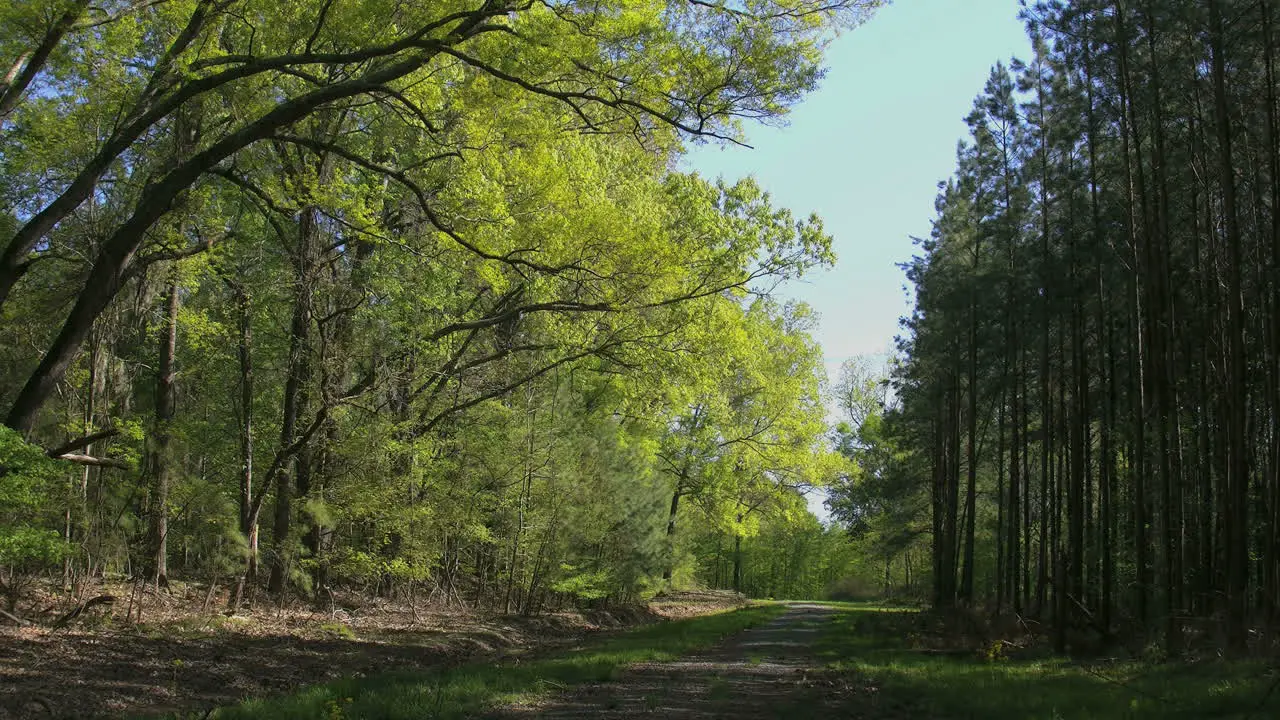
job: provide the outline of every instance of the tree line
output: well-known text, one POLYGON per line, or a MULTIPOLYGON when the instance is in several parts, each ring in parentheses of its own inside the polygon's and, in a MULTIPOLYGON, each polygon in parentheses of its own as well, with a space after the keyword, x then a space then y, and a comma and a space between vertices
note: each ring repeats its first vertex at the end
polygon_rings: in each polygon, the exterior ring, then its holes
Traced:
MULTIPOLYGON (((573 601, 632 598, 673 581, 720 576, 697 550, 705 538, 742 540, 805 516, 800 491, 829 477, 836 461, 824 448, 820 361, 807 308, 773 299, 777 285, 834 260, 820 222, 776 207, 752 181, 712 182, 675 168, 688 141, 740 142, 744 123, 780 117, 820 79, 821 48, 832 32, 861 23, 878 1, 769 0, 761 3, 614 2, 170 0, 166 2, 23 0, 0 11, 0 404, 0 585, 12 610, 29 582, 57 576, 67 588, 120 574, 163 586, 171 572, 225 586, 234 607, 261 591, 323 593, 341 585, 526 611, 573 601)), ((743 586, 742 552, 736 569, 723 585, 743 586)))
POLYGON ((985 604, 1051 625, 1060 650, 1072 630, 1091 629, 1107 638, 1157 638, 1170 657, 1182 652, 1191 635, 1210 637, 1236 653, 1272 636, 1280 611, 1280 167, 1276 70, 1278 8, 1267 0, 1082 0, 1032 3, 1022 11, 1035 52, 1031 60, 996 66, 967 119, 971 136, 959 145, 956 174, 941 187, 933 230, 905 269, 916 288, 916 308, 905 325, 886 446, 901 455, 887 471, 910 489, 895 507, 922 504, 928 524, 918 541, 931 543, 934 603, 944 606, 985 604))

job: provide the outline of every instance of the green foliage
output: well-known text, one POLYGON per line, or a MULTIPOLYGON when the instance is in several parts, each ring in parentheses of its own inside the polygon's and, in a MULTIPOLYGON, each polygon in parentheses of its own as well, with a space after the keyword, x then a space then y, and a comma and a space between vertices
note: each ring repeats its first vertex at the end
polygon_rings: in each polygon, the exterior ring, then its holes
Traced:
POLYGON ((166 515, 170 571, 226 580, 245 572, 256 551, 275 589, 315 592, 341 585, 388 594, 419 592, 514 611, 633 600, 656 591, 673 565, 692 583, 701 571, 687 537, 667 540, 665 514, 675 488, 666 461, 681 455, 692 462, 685 510, 722 529, 754 537, 767 517, 798 517, 790 488, 828 483, 834 465, 822 437, 821 352, 809 337, 811 312, 770 298, 777 285, 835 261, 820 218, 793 216, 752 180, 708 179, 676 169, 687 141, 740 138, 744 121, 779 119, 817 82, 824 43, 880 6, 876 1, 765 0, 735 7, 654 0, 515 6, 459 2, 273 3, 243 0, 212 6, 192 0, 97 7, 34 0, 0 11, 0 62, 21 56, 66 11, 70 25, 31 86, 0 117, 0 247, 13 249, 13 291, 0 297, 0 399, 12 410, 9 422, 47 448, 104 426, 121 432, 98 441, 63 498, 45 491, 14 511, 38 538, 61 533, 68 508, 74 561, 108 573, 146 567, 157 550, 156 520, 166 515), (167 350, 168 290, 178 303, 172 377, 157 377, 167 350), (261 549, 248 546, 252 523, 261 529, 261 549), (171 387, 172 419, 159 419, 171 387))
POLYGON ((832 441, 846 463, 829 492, 827 504, 832 516, 853 543, 848 574, 832 592, 851 597, 917 596, 926 585, 928 542, 927 514, 929 497, 910 424, 889 394, 890 366, 869 358, 857 358, 844 364, 836 390, 837 404, 845 420, 832 431, 832 441), (909 568, 915 557, 914 577, 909 568))
POLYGON ((231 577, 243 563, 249 551, 245 537, 238 530, 235 503, 219 485, 200 478, 185 477, 180 479, 170 491, 169 503, 168 542, 184 558, 202 573, 214 578, 231 577))
POLYGON ((857 549, 839 526, 825 527, 803 507, 804 499, 796 495, 788 499, 793 511, 789 513, 772 513, 764 515, 755 532, 742 538, 740 548, 736 550, 732 532, 703 533, 698 540, 701 575, 707 583, 727 588, 733 586, 734 565, 738 563, 739 589, 749 597, 779 599, 821 599, 831 597, 843 580, 856 570, 857 549))
POLYGON ((608 596, 613 585, 609 570, 600 570, 593 572, 580 573, 574 566, 567 564, 561 564, 560 569, 564 575, 561 579, 553 583, 551 587, 554 591, 584 600, 597 600, 608 596))
POLYGON ((0 565, 35 569, 61 560, 67 549, 59 533, 50 528, 50 516, 55 506, 57 483, 65 470, 56 462, 48 458, 40 448, 25 442, 19 434, 0 425, 0 565))

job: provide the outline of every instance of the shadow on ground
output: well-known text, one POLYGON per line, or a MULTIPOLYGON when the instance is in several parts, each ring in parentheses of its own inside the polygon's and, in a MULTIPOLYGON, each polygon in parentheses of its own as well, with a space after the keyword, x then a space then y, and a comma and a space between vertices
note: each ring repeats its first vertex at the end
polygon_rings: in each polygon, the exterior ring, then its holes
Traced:
POLYGON ((485 658, 499 658, 565 646, 589 631, 581 619, 550 616, 528 618, 455 615, 437 620, 452 627, 363 628, 357 638, 343 625, 323 625, 344 631, 325 637, 300 636, 282 628, 251 627, 192 632, 169 627, 131 628, 90 632, 23 629, 0 632, 0 720, 115 717, 201 711, 251 698, 272 696, 341 677, 439 669, 485 658))

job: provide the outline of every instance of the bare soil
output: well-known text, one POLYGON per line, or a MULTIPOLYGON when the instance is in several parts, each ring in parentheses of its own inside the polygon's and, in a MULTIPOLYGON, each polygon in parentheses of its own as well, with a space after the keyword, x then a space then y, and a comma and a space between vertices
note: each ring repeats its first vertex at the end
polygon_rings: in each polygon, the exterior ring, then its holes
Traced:
POLYGON ((75 604, 67 602, 46 613, 42 625, 0 628, 0 720, 142 716, 179 712, 197 714, 249 698, 275 695, 336 678, 388 671, 428 670, 474 661, 547 651, 577 643, 591 633, 714 610, 736 598, 669 598, 653 607, 545 614, 527 617, 479 612, 460 607, 416 606, 354 597, 340 598, 321 611, 305 605, 282 607, 268 604, 227 617, 215 598, 209 603, 201 587, 174 587, 170 593, 151 593, 145 598, 141 621, 125 620, 129 587, 99 588, 118 597, 115 603, 91 609, 63 629, 52 629, 53 620, 75 604))

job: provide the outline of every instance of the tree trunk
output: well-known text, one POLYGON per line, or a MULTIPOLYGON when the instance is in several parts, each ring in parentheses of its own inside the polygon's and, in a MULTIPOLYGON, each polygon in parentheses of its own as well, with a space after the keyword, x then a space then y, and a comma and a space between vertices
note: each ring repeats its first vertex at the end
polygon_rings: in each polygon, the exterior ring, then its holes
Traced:
POLYGON ((671 498, 666 533, 668 548, 668 559, 663 571, 663 580, 668 582, 672 579, 674 568, 674 538, 677 515, 682 494, 683 483, 679 483, 671 498))
POLYGON ((1241 279, 1243 264, 1235 180, 1230 113, 1226 87, 1224 27, 1220 0, 1209 0, 1211 68, 1218 146, 1219 181, 1221 186, 1223 219, 1227 246, 1227 404, 1227 514, 1231 518, 1226 531, 1227 588, 1227 645, 1232 652, 1243 653, 1247 647, 1247 595, 1249 554, 1248 541, 1249 514, 1248 507, 1249 478, 1246 439, 1247 388, 1245 382, 1244 313, 1241 279))
MULTIPOLYGON (((15 399, 5 419, 6 426, 24 433, 31 428, 38 413, 68 369, 93 323, 109 304, 129 276, 148 231, 167 214, 180 196, 211 169, 249 145, 263 139, 309 115, 317 109, 345 98, 357 96, 402 77, 424 66, 429 61, 429 55, 419 55, 391 64, 374 67, 360 76, 322 87, 280 105, 187 160, 147 187, 144 198, 129 217, 106 239, 78 296, 61 329, 15 399)), ((0 273, 0 303, 2 307, 12 283, 6 273, 14 272, 13 282, 26 265, 10 258, 30 251, 15 240, 5 252, 0 273)), ((53 217, 66 217, 91 191, 96 175, 82 190, 83 194, 68 201, 53 217)), ((45 230, 28 239, 33 247, 45 230)), ((463 26, 470 27, 479 22, 478 18, 463 26)))
MULTIPOLYGON (((742 593, 743 560, 742 549, 742 537, 740 532, 735 533, 734 545, 733 568, 733 588, 735 592, 742 593)), ((742 516, 738 515, 738 523, 742 522, 742 516)))
POLYGON ((180 291, 176 280, 171 280, 164 295, 165 317, 164 330, 160 337, 155 409, 155 429, 149 461, 153 492, 149 543, 148 580, 158 587, 167 587, 167 547, 168 499, 173 469, 173 460, 171 456, 172 426, 175 414, 175 359, 180 291))
MULTIPOLYGON (((317 229, 315 225, 316 208, 305 208, 300 215, 298 244, 295 257, 294 305, 290 329, 290 344, 287 376, 284 393, 280 440, 280 449, 289 448, 298 438, 298 421, 307 413, 309 402, 308 385, 311 377, 310 356, 310 332, 312 321, 313 281, 312 257, 317 229)), ((286 584, 289 561, 292 554, 291 533, 293 489, 289 469, 291 463, 296 475, 307 471, 306 448, 298 451, 292 462, 283 464, 275 476, 275 505, 272 562, 268 588, 273 594, 282 592, 286 584)))
POLYGON ((35 48, 21 54, 11 66, 0 81, 0 119, 4 118, 15 109, 26 90, 45 66, 49 58, 67 33, 71 31, 88 6, 90 0, 73 0, 49 27, 35 48))
POLYGON ((230 607, 235 610, 243 600, 246 586, 256 582, 258 562, 258 505, 254 504, 253 481, 254 447, 253 443, 254 387, 253 367, 252 308, 248 294, 243 287, 236 285, 232 287, 236 298, 239 321, 238 359, 240 372, 239 399, 241 414, 239 432, 240 453, 239 494, 239 529, 246 541, 245 566, 230 597, 230 607))

